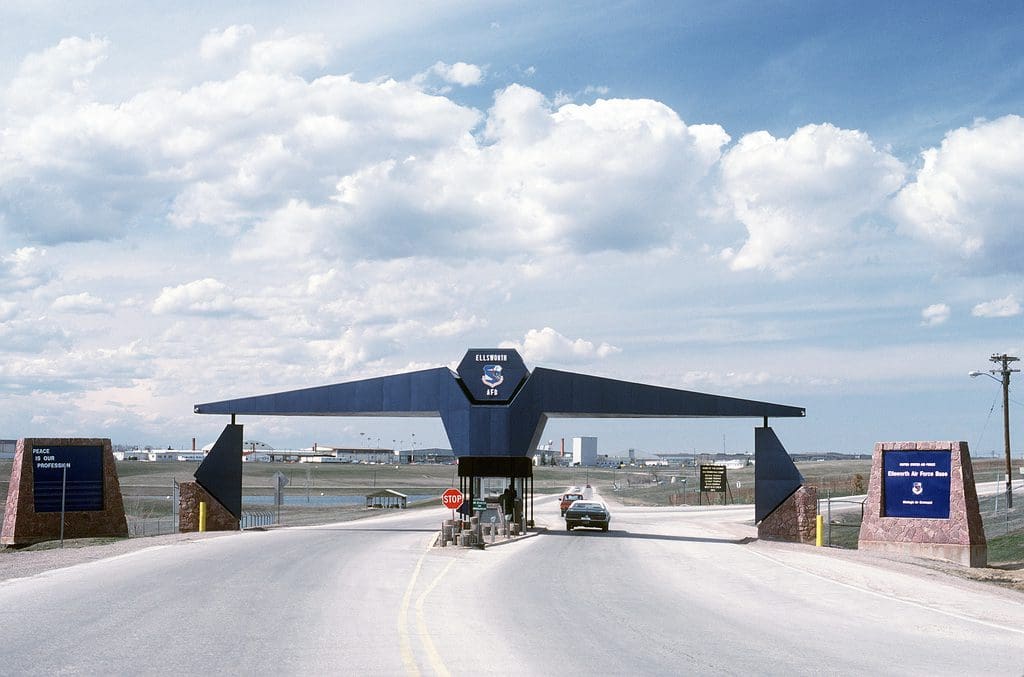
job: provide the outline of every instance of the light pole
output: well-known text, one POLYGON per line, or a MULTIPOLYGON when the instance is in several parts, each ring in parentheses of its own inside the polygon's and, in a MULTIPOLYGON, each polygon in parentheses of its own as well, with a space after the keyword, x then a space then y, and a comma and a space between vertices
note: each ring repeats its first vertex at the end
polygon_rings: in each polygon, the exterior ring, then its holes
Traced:
POLYGON ((1006 487, 1006 505, 1008 510, 1012 508, 1012 469, 1009 424, 1009 387, 1011 374, 1020 371, 1019 369, 1009 369, 1009 363, 1019 361, 1018 357, 1008 355, 1004 354, 993 354, 990 358, 991 362, 1000 364, 1001 368, 993 369, 988 372, 976 371, 969 372, 970 377, 976 377, 980 375, 986 375, 1002 384, 1003 398, 1003 415, 1006 487), (996 378, 995 374, 999 374, 1000 378, 996 378))

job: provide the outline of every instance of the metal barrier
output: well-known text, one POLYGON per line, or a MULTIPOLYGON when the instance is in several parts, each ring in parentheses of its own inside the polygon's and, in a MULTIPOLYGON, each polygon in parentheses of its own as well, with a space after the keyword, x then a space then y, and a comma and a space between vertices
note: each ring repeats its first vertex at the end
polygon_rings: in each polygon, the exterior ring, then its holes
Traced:
MULTIPOLYGON (((865 498, 859 500, 845 499, 833 499, 828 491, 825 499, 827 511, 825 522, 826 524, 825 545, 829 547, 833 546, 832 535, 832 528, 855 528, 859 530, 860 526, 863 521, 865 498), (833 520, 832 515, 832 503, 855 505, 859 508, 859 518, 855 522, 848 522, 833 520)), ((839 509, 836 513, 845 513, 854 512, 855 509, 839 509)))
POLYGON ((138 537, 153 536, 176 533, 178 529, 177 520, 177 516, 167 516, 156 518, 141 518, 130 516, 126 516, 129 537, 138 537))
POLYGON ((277 523, 276 516, 273 511, 249 511, 243 512, 240 524, 241 529, 245 529, 269 526, 277 523))
MULTIPOLYGON (((142 537, 178 533, 177 516, 168 516, 156 518, 139 518, 126 515, 129 537, 142 537)), ((244 512, 240 521, 240 529, 258 528, 277 524, 276 514, 272 511, 251 511, 244 512)))

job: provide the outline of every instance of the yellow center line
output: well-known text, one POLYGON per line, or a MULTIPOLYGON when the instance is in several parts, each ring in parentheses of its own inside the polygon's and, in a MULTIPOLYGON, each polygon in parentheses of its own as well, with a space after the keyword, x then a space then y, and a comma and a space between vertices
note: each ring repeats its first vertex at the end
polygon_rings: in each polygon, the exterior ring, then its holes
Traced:
POLYGON ((423 608, 425 600, 444 577, 456 560, 452 559, 448 564, 434 579, 418 598, 415 604, 417 629, 420 635, 421 640, 435 674, 449 677, 450 674, 432 641, 425 620, 423 608))
POLYGON ((400 652, 405 669, 408 675, 419 677, 420 673, 413 653, 408 628, 408 611, 413 592, 424 560, 429 551, 429 547, 424 551, 417 562, 403 597, 398 617, 398 631, 400 643, 400 652))

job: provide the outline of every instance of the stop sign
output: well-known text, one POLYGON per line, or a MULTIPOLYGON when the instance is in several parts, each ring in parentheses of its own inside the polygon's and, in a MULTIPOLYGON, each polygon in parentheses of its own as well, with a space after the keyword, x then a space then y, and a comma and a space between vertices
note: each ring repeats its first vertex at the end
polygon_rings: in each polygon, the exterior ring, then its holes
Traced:
POLYGON ((451 510, 457 510, 462 504, 464 500, 462 492, 454 488, 450 488, 445 491, 441 497, 442 503, 445 507, 451 510))

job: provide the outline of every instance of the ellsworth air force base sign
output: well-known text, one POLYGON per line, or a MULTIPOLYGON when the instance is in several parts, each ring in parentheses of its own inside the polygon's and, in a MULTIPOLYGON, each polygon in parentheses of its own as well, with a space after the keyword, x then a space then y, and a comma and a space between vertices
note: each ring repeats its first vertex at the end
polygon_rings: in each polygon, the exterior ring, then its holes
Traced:
POLYGON ((987 549, 967 442, 892 442, 876 443, 873 456, 871 475, 858 544, 860 550, 892 553, 946 560, 973 567, 982 567, 987 565, 987 549))

